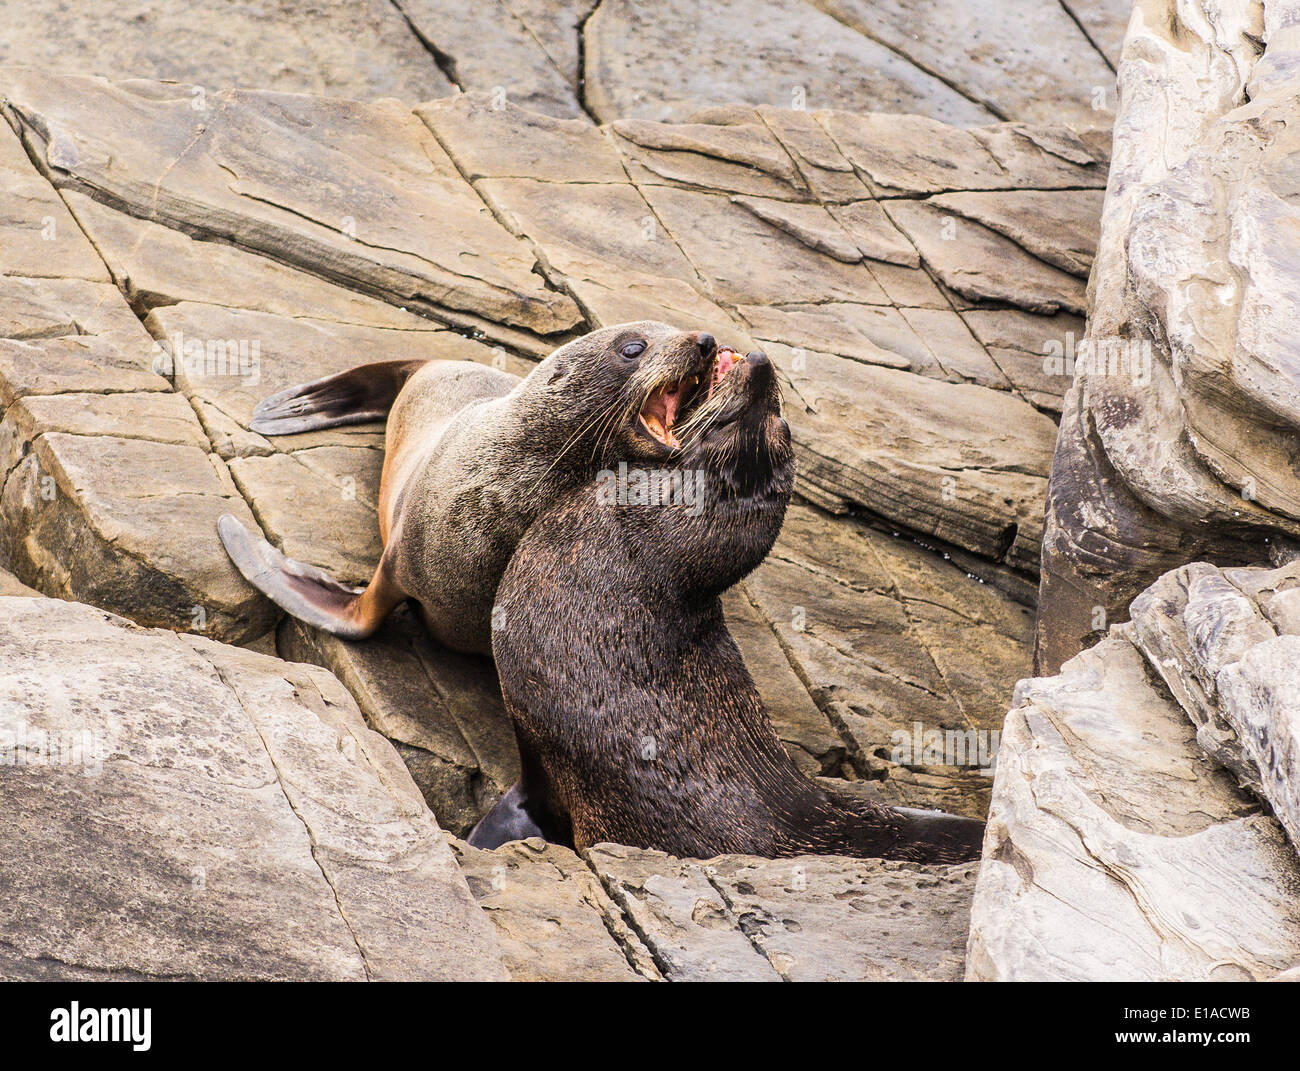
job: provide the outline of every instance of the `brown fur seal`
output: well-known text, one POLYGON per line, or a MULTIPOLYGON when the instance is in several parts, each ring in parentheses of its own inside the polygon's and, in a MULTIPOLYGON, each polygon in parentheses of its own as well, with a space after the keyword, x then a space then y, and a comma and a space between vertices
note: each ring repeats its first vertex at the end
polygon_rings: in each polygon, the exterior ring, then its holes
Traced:
POLYGON ((219 532, 231 559, 252 584, 295 618, 347 639, 372 635, 393 608, 408 597, 417 600, 430 633, 444 645, 460 651, 490 653, 490 615, 497 584, 519 538, 537 516, 571 488, 587 483, 596 471, 619 460, 650 462, 670 456, 678 444, 673 430, 707 394, 716 343, 708 333, 682 331, 662 323, 636 322, 598 330, 560 347, 524 378, 465 361, 389 362, 367 365, 278 393, 257 406, 251 430, 277 435, 379 419, 389 413, 379 507, 384 552, 371 582, 363 591, 345 586, 318 569, 290 560, 229 516, 220 519, 219 532))
POLYGON ((499 586, 493 646, 506 704, 515 725, 522 758, 522 779, 474 829, 469 843, 489 848, 519 837, 538 835, 582 849, 605 840, 700 859, 730 852, 775 857, 815 852, 943 863, 978 857, 983 823, 941 813, 892 808, 826 791, 800 773, 781 744, 723 618, 719 595, 760 564, 780 532, 793 481, 793 456, 772 366, 760 352, 730 364, 724 351, 712 395, 678 431, 687 444, 670 462, 685 478, 657 482, 669 493, 613 495, 601 481, 568 491, 522 538, 499 586), (689 502, 672 491, 689 480, 703 491, 703 501, 689 502))

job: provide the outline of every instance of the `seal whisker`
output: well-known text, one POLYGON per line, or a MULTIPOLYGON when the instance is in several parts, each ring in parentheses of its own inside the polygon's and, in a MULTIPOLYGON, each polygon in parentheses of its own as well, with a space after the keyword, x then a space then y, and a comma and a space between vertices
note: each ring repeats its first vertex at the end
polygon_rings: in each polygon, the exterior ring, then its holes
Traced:
POLYGON ((616 411, 617 399, 610 406, 595 435, 589 460, 589 464, 594 464, 596 457, 612 439, 618 427, 629 420, 636 410, 634 397, 627 407, 620 411, 616 411))
POLYGON ((557 452, 551 463, 532 485, 530 491, 535 491, 561 461, 564 455, 577 441, 585 432, 602 420, 619 404, 616 398, 610 405, 593 416, 575 431, 557 452))
POLYGON ((701 439, 716 423, 726 408, 725 403, 721 398, 714 399, 707 400, 682 426, 682 434, 696 440, 701 439), (701 427, 695 428, 695 423, 700 423, 701 427))

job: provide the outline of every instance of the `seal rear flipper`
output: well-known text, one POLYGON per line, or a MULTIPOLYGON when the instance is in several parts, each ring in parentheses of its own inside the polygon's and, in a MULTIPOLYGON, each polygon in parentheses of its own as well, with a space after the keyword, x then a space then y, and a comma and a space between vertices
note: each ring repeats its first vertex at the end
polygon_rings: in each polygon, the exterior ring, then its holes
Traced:
POLYGON ((933 810, 898 807, 890 809, 904 821, 899 843, 900 857, 922 862, 953 863, 980 859, 985 828, 984 821, 933 810))
POLYGON ((567 824, 558 819, 549 808, 528 795, 521 780, 514 785, 475 826, 466 840, 471 846, 487 850, 491 850, 511 841, 539 837, 547 841, 573 847, 571 834, 567 830, 567 824))
POLYGON ((322 570, 288 558, 265 540, 249 531, 228 513, 218 520, 219 536, 232 562, 247 581, 296 619, 346 639, 363 639, 373 634, 388 614, 406 596, 386 577, 382 561, 370 585, 363 589, 345 586, 322 570))
POLYGON ((263 399, 255 408, 249 430, 266 435, 281 435, 385 419, 398 394, 410 376, 428 361, 408 360, 371 363, 310 382, 294 386, 263 399))

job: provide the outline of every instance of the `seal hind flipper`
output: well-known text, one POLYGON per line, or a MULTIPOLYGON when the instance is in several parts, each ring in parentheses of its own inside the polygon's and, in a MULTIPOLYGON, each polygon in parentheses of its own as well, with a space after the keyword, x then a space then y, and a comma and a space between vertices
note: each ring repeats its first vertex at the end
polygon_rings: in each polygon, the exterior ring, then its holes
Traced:
POLYGON ((980 859, 986 823, 979 820, 938 811, 902 807, 890 808, 903 819, 905 840, 909 848, 916 851, 918 856, 925 856, 919 861, 952 863, 980 859))
POLYGON ((255 408, 249 430, 266 435, 281 435, 385 419, 401 389, 412 374, 428 362, 422 359, 371 363, 313 381, 294 386, 263 399, 255 408))
POLYGON ((511 841, 537 837, 545 839, 545 835, 538 820, 529 812, 518 781, 502 797, 476 824, 467 837, 467 843, 476 848, 491 850, 511 841))
POLYGON ((545 769, 537 755, 517 736, 520 754, 520 778, 474 827, 466 840, 471 846, 491 850, 511 841, 539 837, 548 842, 575 849, 572 823, 568 815, 557 806, 553 789, 545 769))
POLYGON ((388 577, 382 560, 370 584, 363 589, 345 586, 322 570, 288 558, 264 539, 248 531, 236 518, 228 514, 218 520, 219 536, 231 560, 245 579, 293 617, 344 639, 365 639, 375 632, 388 614, 406 596, 388 577))

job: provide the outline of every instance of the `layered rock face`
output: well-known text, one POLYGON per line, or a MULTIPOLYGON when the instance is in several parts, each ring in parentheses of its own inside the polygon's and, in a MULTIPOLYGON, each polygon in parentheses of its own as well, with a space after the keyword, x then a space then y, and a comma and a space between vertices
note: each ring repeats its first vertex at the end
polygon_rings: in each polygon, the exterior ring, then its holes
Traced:
POLYGON ((1300 536, 1300 401, 1295 238, 1300 212, 1294 180, 1296 68, 1300 39, 1290 4, 1207 4, 1144 0, 1136 5, 1119 72, 1121 104, 1099 250, 1091 281, 1087 354, 1066 404, 1051 476, 1037 635, 1038 669, 1049 673, 1124 613, 1129 602, 1162 572, 1200 557, 1226 566, 1291 559, 1300 536))
POLYGON ((351 697, 330 673, 191 636, 142 629, 95 608, 47 599, 0 595, 0 754, 5 799, 4 902, 0 910, 0 976, 9 979, 497 979, 506 977, 500 951, 423 799, 385 738, 368 729, 351 697))
POLYGON ((1195 725, 1197 743, 1211 758, 1234 774, 1240 784, 1267 803, 1292 841, 1300 846, 1300 657, 1300 562, 1273 571, 1253 568, 1221 570, 1206 563, 1196 563, 1165 576, 1135 601, 1131 609, 1135 642, 1195 725))
POLYGON ((1300 796, 1300 630, 1296 525, 1300 520, 1296 324, 1298 206, 1294 181, 1297 32, 1293 5, 1139 1, 1124 45, 1113 161, 1089 292, 1089 326, 1064 412, 1051 475, 1038 620, 1037 663, 1058 675, 1021 681, 1005 725, 968 945, 967 978, 983 980, 1262 980, 1294 976, 1300 957, 1300 796))

